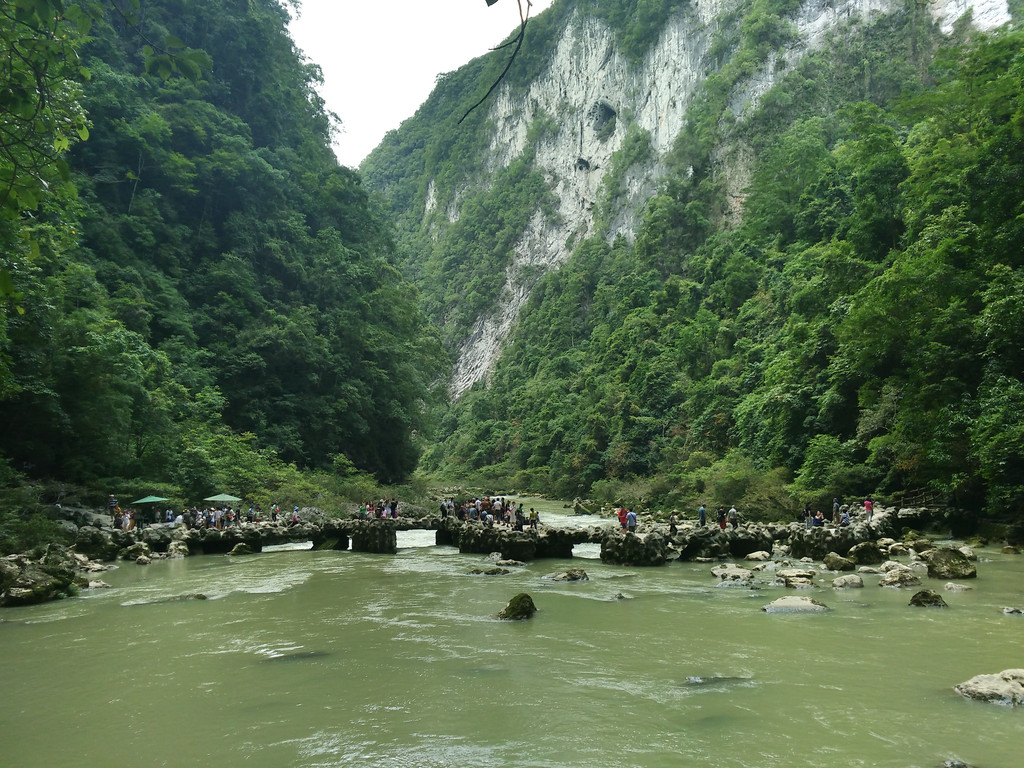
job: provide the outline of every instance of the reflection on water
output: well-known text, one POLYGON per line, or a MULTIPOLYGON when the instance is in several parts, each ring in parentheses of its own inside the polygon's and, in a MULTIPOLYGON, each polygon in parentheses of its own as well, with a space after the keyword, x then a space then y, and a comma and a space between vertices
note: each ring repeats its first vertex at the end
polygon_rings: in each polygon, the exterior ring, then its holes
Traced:
POLYGON ((106 764, 300 766, 744 766, 761 768, 832 765, 932 768, 953 757, 983 768, 1018 765, 1024 728, 1021 712, 960 700, 951 686, 979 673, 1021 666, 1019 640, 1024 618, 1002 615, 1002 605, 1024 606, 1019 576, 1024 560, 988 552, 970 592, 946 595, 947 610, 910 609, 909 592, 877 588, 869 575, 865 589, 840 594, 829 588, 830 574, 810 593, 834 609, 823 616, 766 615, 759 608, 787 590, 767 585, 758 591, 717 589, 708 564, 674 563, 653 570, 607 566, 596 559, 533 562, 502 576, 469 575, 488 559, 433 545, 433 533, 401 532, 397 556, 282 550, 249 557, 202 557, 120 567, 104 576, 114 586, 59 603, 2 612, 0 626, 0 752, 2 765, 106 764), (529 622, 503 623, 493 617, 513 594, 531 593, 540 612, 529 622), (544 574, 583 564, 591 581, 567 584, 542 580, 544 574))

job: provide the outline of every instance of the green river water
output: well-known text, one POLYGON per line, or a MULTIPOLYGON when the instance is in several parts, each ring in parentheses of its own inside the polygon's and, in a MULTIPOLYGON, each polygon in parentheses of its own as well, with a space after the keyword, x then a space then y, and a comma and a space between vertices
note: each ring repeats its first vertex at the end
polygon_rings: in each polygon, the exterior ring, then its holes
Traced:
POLYGON ((1024 711, 962 700, 951 687, 975 675, 1023 666, 1024 617, 1002 615, 1003 605, 1024 607, 1024 559, 982 548, 973 591, 945 595, 948 610, 909 608, 910 592, 879 588, 869 575, 864 589, 835 593, 827 573, 813 595, 834 609, 823 615, 767 615, 760 608, 788 590, 717 588, 708 564, 674 562, 655 570, 603 565, 594 546, 578 547, 574 560, 538 560, 503 576, 468 575, 487 559, 432 545, 433 533, 401 533, 398 556, 286 549, 240 558, 210 556, 125 565, 99 576, 112 585, 66 601, 0 613, 0 766, 487 766, 672 767, 936 766, 955 758, 980 768, 1015 768, 1024 764, 1024 711), (531 593, 540 611, 530 622, 501 622, 493 617, 513 594, 531 593), (589 582, 555 583, 541 577, 573 565, 587 569, 589 582), (208 600, 174 600, 188 593, 204 593, 208 600))

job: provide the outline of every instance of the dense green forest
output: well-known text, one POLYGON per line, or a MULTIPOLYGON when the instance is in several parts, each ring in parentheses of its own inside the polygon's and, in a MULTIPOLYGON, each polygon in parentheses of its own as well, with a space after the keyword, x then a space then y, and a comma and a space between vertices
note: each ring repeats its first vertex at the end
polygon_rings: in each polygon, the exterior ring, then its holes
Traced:
MULTIPOLYGON (((922 4, 833 31, 829 44, 807 56, 763 97, 754 113, 739 121, 729 108, 730 95, 792 40, 794 2, 749 0, 718 29, 709 55, 715 62, 666 161, 671 171, 646 207, 636 239, 610 238, 601 227, 608 211, 597 211, 598 232, 574 246, 569 263, 540 280, 488 380, 479 382, 441 416, 439 433, 423 462, 443 476, 502 487, 687 508, 701 500, 739 504, 750 516, 777 519, 804 502, 877 493, 894 501, 948 503, 1001 519, 1024 520, 1024 44, 1019 3, 1011 7, 1018 22, 990 35, 974 34, 963 20, 951 36, 942 35, 922 4), (749 146, 757 159, 738 225, 725 214, 723 146, 749 146)), ((498 298, 501 272, 530 215, 547 209, 547 190, 529 148, 485 185, 474 185, 492 126, 479 114, 461 134, 453 122, 488 83, 499 61, 483 59, 441 79, 429 101, 366 160, 361 171, 392 205, 406 267, 453 353, 476 316, 498 298), (441 213, 460 194, 463 202, 455 222, 441 213), (432 215, 423 216, 428 187, 438 202, 432 215)), ((637 59, 678 2, 633 0, 599 4, 563 0, 539 17, 510 90, 514 95, 540 70, 554 34, 575 9, 606 20, 641 17, 649 23, 616 36, 622 51, 637 59)), ((643 136, 619 150, 623 166, 644 160, 643 136)), ((549 119, 535 121, 533 143, 562 127, 549 119)), ((617 198, 613 182, 602 206, 617 198)))
MULTIPOLYGON (((551 184, 537 164, 534 147, 565 129, 557 115, 536 115, 525 152, 496 173, 484 155, 493 132, 486 105, 459 120, 504 70, 509 51, 496 51, 444 76, 416 115, 390 134, 357 172, 339 167, 330 149, 332 122, 316 90, 320 76, 287 36, 288 4, 273 0, 14 0, 0 9, 0 306, 0 486, 5 487, 0 533, 5 550, 32 537, 24 514, 64 495, 161 494, 185 503, 222 489, 262 502, 353 497, 425 469, 434 480, 684 508, 699 501, 738 503, 748 516, 778 518, 807 500, 874 493, 897 500, 947 502, 1000 519, 1024 520, 1024 38, 1018 0, 1012 26, 981 36, 963 22, 943 36, 922 3, 835 29, 827 45, 807 55, 740 120, 730 105, 736 91, 795 41, 791 0, 744 0, 715 27, 704 80, 633 238, 608 235, 626 173, 650 161, 650 139, 625 113, 614 116, 627 134, 606 175, 591 236, 573 241, 567 264, 539 279, 494 371, 453 403, 440 396, 459 344, 500 297, 502 272, 531 217, 558 217, 551 184), (737 145, 756 158, 738 219, 726 201, 729 148, 737 145)), ((690 7, 685 0, 559 0, 529 24, 527 40, 502 86, 517 99, 544 70, 569 18, 581 13, 609 26, 624 57, 638 67, 668 19, 690 7)))
POLYGON ((316 91, 320 70, 302 59, 287 33, 288 10, 275 0, 163 0, 152 2, 13 0, 0 13, 5 95, 1 101, 0 293, 0 479, 5 487, 33 483, 124 494, 158 491, 179 501, 194 501, 222 489, 256 500, 292 497, 297 503, 355 476, 387 483, 405 479, 415 467, 443 351, 420 310, 416 291, 396 268, 390 224, 367 194, 356 171, 339 166, 330 148, 332 124, 316 91))

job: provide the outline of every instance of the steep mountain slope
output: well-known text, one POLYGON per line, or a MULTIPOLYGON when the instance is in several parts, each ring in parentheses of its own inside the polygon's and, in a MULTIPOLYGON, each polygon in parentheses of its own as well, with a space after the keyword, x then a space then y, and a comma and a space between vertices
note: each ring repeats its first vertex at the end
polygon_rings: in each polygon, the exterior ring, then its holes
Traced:
MULTIPOLYGON (((781 44, 734 84, 728 94, 728 117, 741 122, 757 109, 764 94, 796 66, 807 52, 826 45, 830 30, 901 9, 903 4, 882 0, 770 5, 730 0, 700 0, 692 4, 663 2, 668 17, 642 56, 631 56, 620 48, 621 30, 612 29, 582 3, 562 2, 534 23, 534 51, 543 62, 535 78, 505 86, 486 108, 487 123, 472 161, 478 172, 442 180, 435 169, 391 159, 391 144, 406 152, 406 134, 420 135, 414 122, 450 119, 431 104, 366 161, 363 170, 369 181, 388 190, 385 174, 401 173, 407 186, 425 188, 425 194, 402 199, 402 215, 413 213, 433 240, 443 240, 448 226, 461 218, 462 204, 478 190, 486 192, 497 175, 528 155, 531 172, 541 175, 549 204, 537 206, 506 253, 497 259, 504 279, 497 291, 492 287, 467 333, 463 326, 448 334, 459 355, 450 386, 457 397, 492 369, 503 343, 540 276, 566 263, 573 244, 599 230, 603 238, 635 237, 642 209, 666 175, 665 157, 672 148, 706 79, 724 62, 731 27, 762 24, 752 35, 781 44), (760 12, 763 22, 749 20, 760 12)), ((928 3, 927 12, 949 34, 956 20, 971 10, 973 27, 988 31, 1010 21, 1005 0, 928 3)), ((735 216, 750 178, 751 148, 733 143, 717 148, 729 216, 735 216)), ((431 101, 456 104, 443 81, 431 101)), ((418 244, 416 260, 425 257, 418 244)))
POLYGON ((0 220, 3 261, 15 277, 19 306, 5 300, 0 319, 0 454, 29 475, 85 483, 100 478, 143 478, 195 499, 217 486, 252 495, 288 474, 287 464, 314 470, 360 468, 388 481, 404 478, 415 467, 438 344, 417 307, 415 292, 396 270, 388 223, 371 204, 357 174, 339 166, 329 147, 330 124, 315 89, 320 71, 302 60, 287 33, 288 10, 278 1, 159 0, 132 11, 104 1, 66 9, 62 3, 24 3, 4 23, 26 37, 16 52, 45 72, 53 55, 38 43, 55 36, 68 41, 60 56, 80 55, 91 76, 76 85, 80 67, 64 66, 53 90, 88 116, 92 134, 68 154, 66 175, 75 187, 40 197, 24 214, 0 220), (184 78, 184 65, 181 51, 205 52, 184 78), (36 33, 26 21, 33 12, 47 18, 36 33))
POLYGON ((1021 334, 1003 322, 1007 285, 1016 285, 1022 264, 1021 73, 1019 4, 807 4, 770 0, 715 4, 672 2, 565 0, 532 22, 532 39, 497 98, 459 124, 458 119, 491 82, 505 60, 490 55, 442 78, 428 102, 368 158, 362 170, 395 211, 404 263, 457 360, 451 381, 456 398, 427 462, 445 471, 567 495, 632 496, 688 505, 701 496, 758 507, 771 515, 803 498, 880 492, 938 496, 997 513, 1024 514, 1024 489, 1006 464, 1024 434, 1019 416, 1010 416, 1024 386, 1014 362, 1021 334))

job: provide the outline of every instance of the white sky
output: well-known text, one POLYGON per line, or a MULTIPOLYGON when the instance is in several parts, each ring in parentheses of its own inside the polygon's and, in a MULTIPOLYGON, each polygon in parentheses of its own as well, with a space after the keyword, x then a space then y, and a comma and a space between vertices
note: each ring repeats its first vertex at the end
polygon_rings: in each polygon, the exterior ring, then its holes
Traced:
MULTIPOLYGON (((520 25, 519 9, 516 0, 500 0, 488 8, 484 0, 301 0, 300 15, 289 27, 298 48, 323 70, 324 84, 321 90, 327 109, 339 116, 343 127, 334 144, 340 163, 355 167, 380 143, 385 133, 413 115, 432 90, 438 74, 454 70, 497 45, 520 25)), ((531 18, 550 6, 553 0, 532 0, 531 18)))

